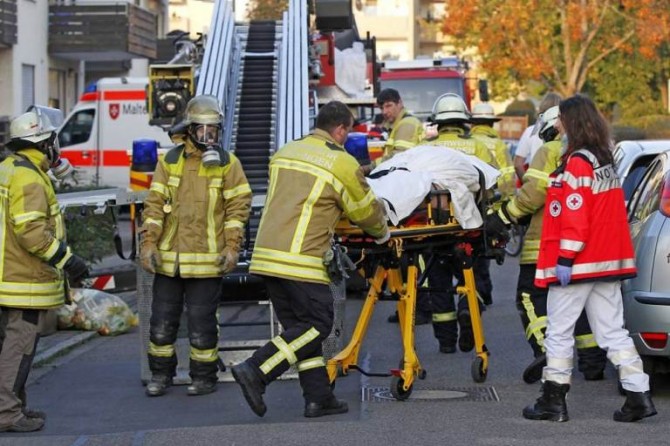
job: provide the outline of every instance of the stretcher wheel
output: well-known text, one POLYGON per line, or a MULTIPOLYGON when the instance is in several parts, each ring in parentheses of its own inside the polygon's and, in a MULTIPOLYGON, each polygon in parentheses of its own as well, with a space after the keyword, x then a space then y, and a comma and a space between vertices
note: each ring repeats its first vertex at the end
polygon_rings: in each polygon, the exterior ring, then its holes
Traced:
POLYGON ((473 361, 471 365, 471 375, 473 380, 477 383, 481 383, 485 381, 487 377, 487 371, 484 367, 484 362, 482 358, 478 356, 473 361))
POLYGON ((393 376, 391 380, 391 386, 390 390, 392 395, 396 400, 403 401, 409 398, 413 390, 413 386, 411 386, 406 390, 404 390, 404 379, 397 376, 393 376))
POLYGON ((427 371, 425 369, 421 369, 421 370, 418 374, 418 378, 422 380, 425 380, 427 375, 427 371))

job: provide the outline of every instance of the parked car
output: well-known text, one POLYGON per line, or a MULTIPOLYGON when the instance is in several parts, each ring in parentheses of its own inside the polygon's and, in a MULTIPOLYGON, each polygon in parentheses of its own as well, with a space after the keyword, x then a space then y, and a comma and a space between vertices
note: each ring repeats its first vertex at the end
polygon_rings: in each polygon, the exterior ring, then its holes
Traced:
POLYGON ((641 140, 639 141, 622 141, 617 144, 613 153, 616 170, 619 177, 621 179, 626 201, 628 201, 632 193, 650 162, 654 159, 656 155, 670 149, 670 140, 641 140))
POLYGON ((623 294, 625 323, 645 364, 645 369, 650 373, 670 371, 670 346, 667 341, 670 330, 670 147, 669 150, 655 156, 640 176, 640 180, 633 192, 627 206, 629 223, 634 245, 638 273, 637 277, 623 282, 622 290, 623 294))

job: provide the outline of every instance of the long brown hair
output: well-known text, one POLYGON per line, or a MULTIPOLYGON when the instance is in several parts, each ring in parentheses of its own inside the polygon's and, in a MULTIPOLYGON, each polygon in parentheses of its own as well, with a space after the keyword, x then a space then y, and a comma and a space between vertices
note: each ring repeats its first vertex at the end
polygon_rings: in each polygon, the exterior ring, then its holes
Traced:
POLYGON ((577 150, 585 149, 593 153, 601 164, 613 164, 610 131, 608 123, 596 107, 592 100, 583 95, 577 94, 560 102, 559 109, 561 123, 568 139, 568 145, 566 156, 577 150))

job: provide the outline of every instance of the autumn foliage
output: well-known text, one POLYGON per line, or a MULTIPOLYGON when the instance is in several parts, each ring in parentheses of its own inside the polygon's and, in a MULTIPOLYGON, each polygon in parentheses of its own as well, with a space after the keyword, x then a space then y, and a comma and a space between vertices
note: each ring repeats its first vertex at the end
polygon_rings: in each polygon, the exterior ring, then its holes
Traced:
POLYGON ((443 27, 445 34, 453 37, 454 44, 460 49, 477 48, 482 68, 493 82, 508 86, 525 84, 529 81, 537 81, 564 95, 570 95, 582 90, 595 68, 611 55, 619 54, 640 56, 650 60, 657 57, 659 48, 670 39, 670 0, 445 0, 447 13, 443 27))

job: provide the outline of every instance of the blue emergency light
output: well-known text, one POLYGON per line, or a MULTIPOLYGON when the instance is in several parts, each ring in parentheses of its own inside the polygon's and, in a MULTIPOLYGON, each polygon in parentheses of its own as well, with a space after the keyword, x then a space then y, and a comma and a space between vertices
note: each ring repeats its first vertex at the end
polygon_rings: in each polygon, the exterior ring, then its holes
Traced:
POLYGON ((144 172, 152 172, 155 170, 158 159, 158 142, 150 139, 138 139, 133 140, 132 151, 132 162, 131 169, 135 171, 144 172))
POLYGON ((370 159, 367 141, 367 134, 355 132, 349 134, 344 146, 346 151, 351 155, 358 160, 360 165, 366 165, 370 163, 370 159))

